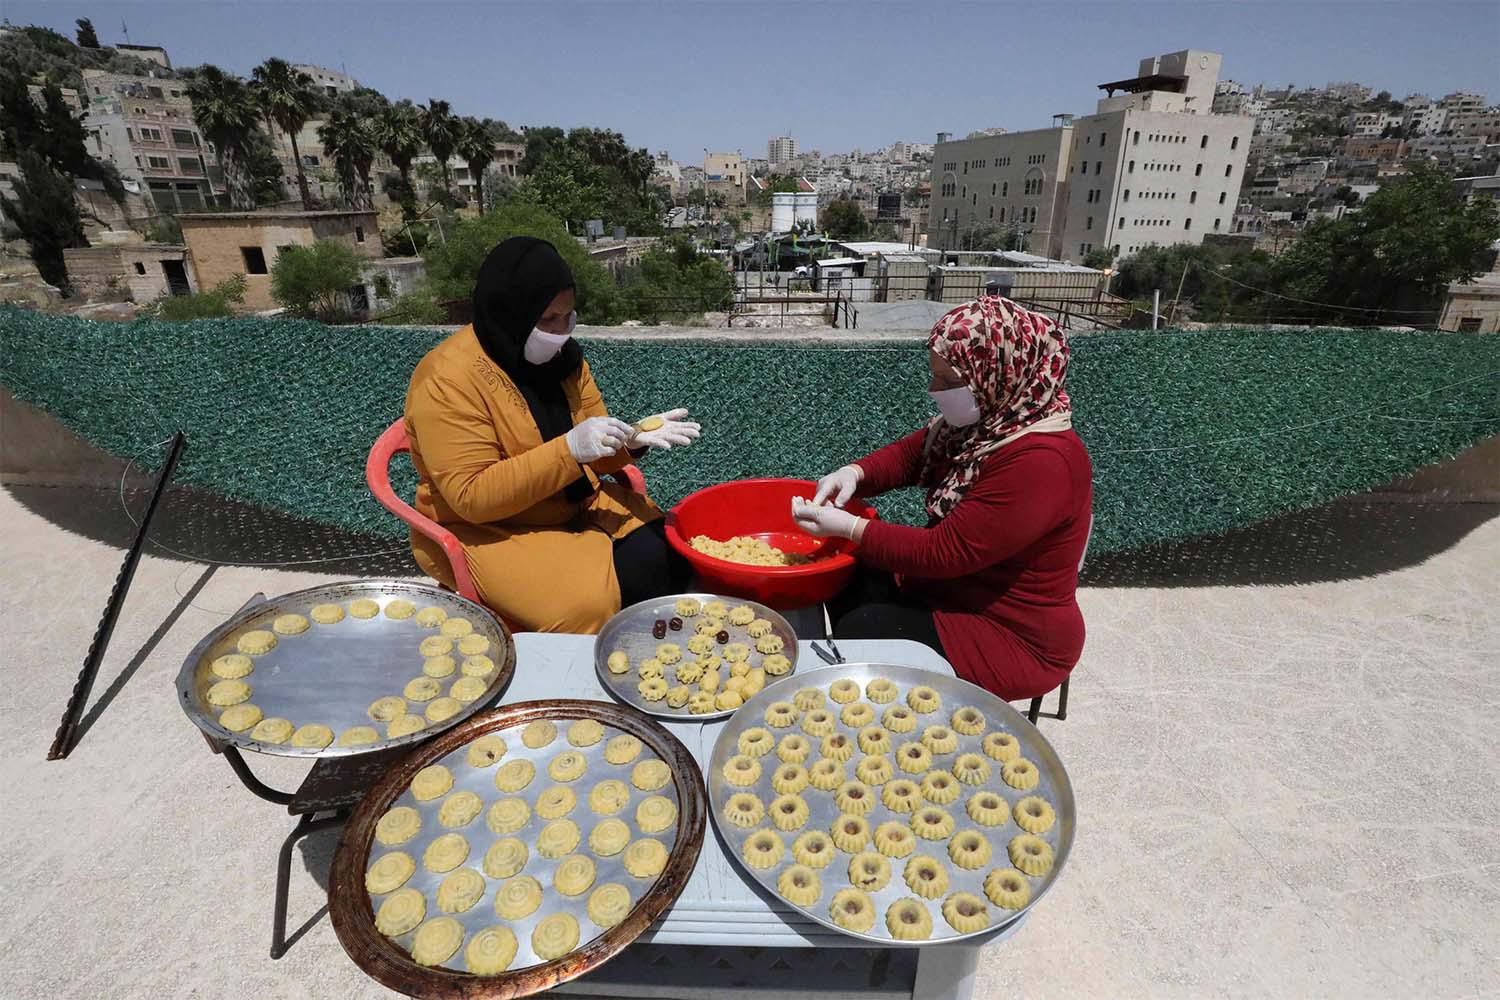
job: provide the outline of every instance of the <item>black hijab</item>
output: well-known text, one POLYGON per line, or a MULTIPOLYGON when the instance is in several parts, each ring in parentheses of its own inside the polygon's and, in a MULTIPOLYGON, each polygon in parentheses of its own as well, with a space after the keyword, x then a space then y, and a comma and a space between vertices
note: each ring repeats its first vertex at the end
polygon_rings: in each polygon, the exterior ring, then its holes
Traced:
MULTIPOLYGON (((553 359, 539 366, 526 360, 523 353, 525 342, 553 299, 563 290, 577 287, 570 268, 552 244, 532 237, 511 237, 492 250, 481 265, 472 302, 473 329, 485 354, 511 378, 522 394, 545 442, 566 434, 573 426, 572 414, 561 382, 580 368, 583 355, 575 340, 570 339, 553 359)), ((563 495, 572 502, 582 501, 593 492, 586 475, 566 487, 563 495)))

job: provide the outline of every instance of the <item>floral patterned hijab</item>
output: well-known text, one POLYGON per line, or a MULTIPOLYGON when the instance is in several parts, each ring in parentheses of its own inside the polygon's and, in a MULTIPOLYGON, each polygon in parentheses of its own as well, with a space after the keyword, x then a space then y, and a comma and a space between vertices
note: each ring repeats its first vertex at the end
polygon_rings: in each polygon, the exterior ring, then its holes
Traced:
POLYGON ((944 517, 956 506, 977 476, 985 459, 1011 441, 1029 432, 1062 431, 1071 427, 1071 403, 1063 387, 1070 352, 1063 332, 1052 320, 1001 297, 984 297, 951 310, 938 321, 929 334, 928 345, 960 374, 974 394, 981 413, 979 421, 969 427, 954 427, 938 416, 929 425, 920 482, 928 488, 926 509, 935 518, 944 517))

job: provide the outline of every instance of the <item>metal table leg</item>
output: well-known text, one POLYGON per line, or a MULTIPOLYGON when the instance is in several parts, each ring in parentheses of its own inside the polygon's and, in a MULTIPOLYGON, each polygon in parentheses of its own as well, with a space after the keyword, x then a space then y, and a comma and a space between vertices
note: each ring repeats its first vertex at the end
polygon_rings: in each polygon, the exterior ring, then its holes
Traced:
POLYGON ((287 940, 286 931, 290 871, 294 846, 299 839, 312 833, 342 825, 348 817, 348 810, 343 810, 320 819, 315 819, 316 813, 306 813, 301 816, 297 825, 285 839, 279 852, 276 889, 274 903, 273 930, 270 957, 274 960, 281 958, 289 948, 327 909, 327 904, 307 922, 291 940, 287 940))

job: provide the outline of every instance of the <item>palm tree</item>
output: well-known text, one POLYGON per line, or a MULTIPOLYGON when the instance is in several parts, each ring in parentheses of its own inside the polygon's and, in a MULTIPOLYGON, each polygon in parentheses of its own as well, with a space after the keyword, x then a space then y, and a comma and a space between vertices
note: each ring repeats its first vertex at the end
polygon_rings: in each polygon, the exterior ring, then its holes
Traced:
POLYGON ((255 206, 249 190, 247 157, 260 120, 258 109, 249 88, 242 80, 211 65, 204 65, 188 83, 186 90, 192 104, 194 119, 218 157, 233 207, 248 209, 255 206))
POLYGON ((329 118, 319 129, 319 138, 328 156, 333 160, 344 200, 351 208, 364 209, 372 207, 370 170, 378 147, 370 123, 349 107, 339 107, 332 112, 329 118))
MULTIPOLYGON (((411 168, 413 159, 421 150, 423 139, 416 110, 408 101, 388 107, 374 123, 374 136, 381 150, 385 152, 399 172, 404 191, 411 192, 411 168)), ((408 219, 415 213, 409 194, 403 198, 403 212, 408 219)))
POLYGON ((459 120, 460 127, 456 149, 459 155, 466 163, 474 183, 475 198, 480 214, 484 212, 483 187, 483 174, 493 160, 495 137, 489 125, 470 116, 459 120))
POLYGON ((419 125, 428 148, 436 159, 441 175, 444 192, 451 198, 450 172, 448 162, 457 145, 459 134, 459 122, 451 113, 448 101, 430 99, 426 108, 419 109, 419 125))
POLYGON ((318 99, 311 76, 292 67, 281 58, 270 58, 253 70, 251 87, 258 104, 269 125, 282 131, 290 139, 300 195, 304 210, 310 211, 314 208, 297 141, 297 134, 318 107, 318 99))

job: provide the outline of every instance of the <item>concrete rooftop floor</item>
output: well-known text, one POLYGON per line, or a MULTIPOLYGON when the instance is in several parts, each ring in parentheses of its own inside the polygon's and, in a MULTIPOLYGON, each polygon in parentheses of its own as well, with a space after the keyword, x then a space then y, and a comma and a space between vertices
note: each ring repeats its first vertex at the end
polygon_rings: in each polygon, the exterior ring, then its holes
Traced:
MULTIPOLYGON (((1080 593, 1090 633, 1065 722, 1042 721, 1076 784, 1079 819, 1075 851, 1059 884, 1015 937, 985 951, 976 997, 1475 997, 1500 995, 1500 545, 1495 505, 1453 505, 1461 525, 1419 559, 1364 577, 1270 586, 1089 587, 1080 593)), ((0 997, 319 997, 388 996, 345 957, 326 916, 319 916, 281 962, 267 958, 275 851, 292 822, 282 809, 249 796, 177 707, 171 682, 191 645, 256 591, 281 592, 348 575, 221 566, 150 555, 143 559, 95 689, 81 742, 64 763, 43 759, 128 541, 130 524, 104 501, 94 537, 57 527, 78 514, 72 499, 0 489, 0 563, 7 567, 0 665, 0 773, 9 796, 7 835, 0 840, 6 904, 0 908, 0 997)), ((294 863, 290 907, 293 930, 319 912, 336 833, 305 840, 294 863)), ((305 767, 259 757, 251 762, 274 783, 295 785, 305 767)))

